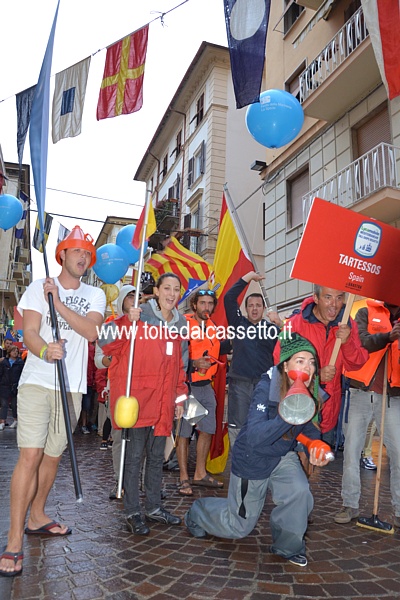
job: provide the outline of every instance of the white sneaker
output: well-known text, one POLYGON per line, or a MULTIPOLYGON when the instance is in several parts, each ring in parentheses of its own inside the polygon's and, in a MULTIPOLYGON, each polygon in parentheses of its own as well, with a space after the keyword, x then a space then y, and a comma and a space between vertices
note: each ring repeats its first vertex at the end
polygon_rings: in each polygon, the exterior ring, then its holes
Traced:
POLYGON ((17 420, 14 420, 12 424, 8 427, 11 429, 13 429, 17 428, 17 420))
POLYGON ((5 424, 4 423, 0 423, 0 431, 4 430, 5 424))

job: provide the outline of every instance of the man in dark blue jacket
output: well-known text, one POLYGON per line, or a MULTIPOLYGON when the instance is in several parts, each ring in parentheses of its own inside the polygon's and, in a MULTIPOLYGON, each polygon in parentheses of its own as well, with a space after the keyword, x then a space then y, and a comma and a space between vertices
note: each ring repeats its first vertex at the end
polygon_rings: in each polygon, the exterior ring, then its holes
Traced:
MULTIPOLYGON (((270 524, 273 543, 270 551, 299 566, 307 566, 304 537, 308 523, 308 517, 313 507, 313 499, 307 478, 295 449, 298 443, 297 436, 301 433, 312 440, 320 438, 320 432, 311 420, 301 425, 293 425, 283 420, 278 411, 278 404, 292 384, 293 370, 306 373, 309 377, 305 383, 312 394, 319 412, 319 391, 315 349, 308 340, 296 334, 286 338, 281 333, 281 345, 280 364, 272 370, 272 379, 268 374, 264 374, 254 393, 247 421, 240 431, 232 452, 232 469, 229 486, 228 498, 202 498, 195 501, 185 517, 185 523, 193 537, 204 538, 208 534, 231 539, 242 538, 248 535, 256 525, 264 505, 266 494, 269 488, 275 506, 270 515, 270 524)), ((312 449, 310 453, 310 464, 322 466, 330 462, 324 453, 312 449)))
POLYGON ((264 299, 261 293, 253 293, 247 296, 245 302, 247 317, 242 314, 238 301, 239 297, 251 281, 258 282, 264 278, 258 273, 251 271, 238 280, 226 294, 224 298, 224 304, 228 325, 235 330, 235 335, 232 341, 233 357, 228 376, 229 385, 228 394, 228 426, 229 440, 232 448, 241 428, 245 423, 254 389, 260 380, 263 373, 267 372, 273 365, 273 352, 282 322, 276 312, 268 312, 269 321, 263 318, 265 307, 264 299))

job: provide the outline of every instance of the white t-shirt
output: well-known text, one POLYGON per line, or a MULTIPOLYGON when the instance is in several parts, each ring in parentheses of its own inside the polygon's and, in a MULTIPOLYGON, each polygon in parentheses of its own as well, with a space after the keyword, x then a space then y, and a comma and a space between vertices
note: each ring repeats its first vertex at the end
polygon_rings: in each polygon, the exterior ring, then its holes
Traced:
MULTIPOLYGON (((66 339, 65 348, 64 371, 67 391, 86 393, 87 383, 88 341, 73 330, 67 322, 57 313, 58 326, 60 339, 66 339)), ((57 277, 53 280, 58 287, 60 300, 70 309, 83 316, 90 312, 97 312, 104 316, 106 304, 105 294, 101 289, 90 286, 81 282, 78 290, 64 289, 59 282, 57 277)), ((44 279, 39 279, 30 284, 23 295, 18 305, 18 310, 22 316, 24 309, 35 311, 41 314, 40 336, 48 343, 53 341, 49 306, 45 298, 43 288, 44 279)), ((28 351, 26 362, 20 378, 19 385, 26 383, 38 385, 51 389, 59 389, 59 384, 56 365, 47 363, 28 351)))

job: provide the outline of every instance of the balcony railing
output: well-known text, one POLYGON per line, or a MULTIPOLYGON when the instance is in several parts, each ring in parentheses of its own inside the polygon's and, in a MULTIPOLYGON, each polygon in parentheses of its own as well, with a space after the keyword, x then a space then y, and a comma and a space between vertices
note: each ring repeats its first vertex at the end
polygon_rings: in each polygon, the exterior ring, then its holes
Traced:
POLYGON ((348 57, 369 35, 365 22, 364 16, 361 6, 337 33, 336 35, 308 67, 308 68, 299 75, 300 99, 301 104, 311 95, 313 91, 327 79, 348 57))
POLYGON ((349 208, 369 195, 387 187, 400 188, 399 164, 400 156, 400 149, 385 143, 381 143, 326 181, 303 196, 303 220, 305 224, 314 197, 319 197, 343 207, 349 208))

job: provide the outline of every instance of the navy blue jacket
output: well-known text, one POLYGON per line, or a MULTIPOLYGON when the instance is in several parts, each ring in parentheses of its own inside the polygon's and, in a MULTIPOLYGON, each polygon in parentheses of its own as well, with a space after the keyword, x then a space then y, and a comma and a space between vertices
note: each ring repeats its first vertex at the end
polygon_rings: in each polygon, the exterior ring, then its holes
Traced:
POLYGON ((280 331, 277 326, 263 319, 260 324, 261 331, 261 335, 252 339, 246 334, 249 328, 259 327, 254 325, 241 313, 237 299, 249 283, 240 278, 226 294, 224 298, 224 305, 229 326, 234 327, 237 332, 233 341, 233 357, 228 376, 230 378, 260 379, 262 374, 269 370, 273 365, 273 351, 280 331))
POLYGON ((320 439, 320 433, 316 426, 310 421, 303 425, 293 426, 284 421, 278 413, 278 405, 280 397, 279 374, 276 367, 272 371, 272 381, 267 373, 263 374, 254 391, 247 419, 238 436, 232 451, 232 471, 235 475, 244 479, 251 479, 258 480, 267 479, 278 464, 281 458, 296 447, 297 443, 296 437, 300 432, 312 439, 320 439), (285 434, 289 439, 281 438, 285 434))

